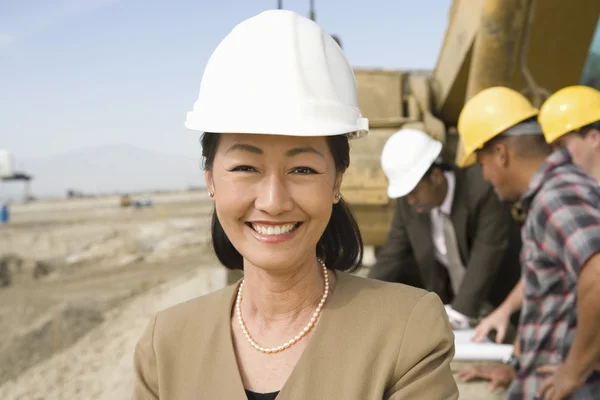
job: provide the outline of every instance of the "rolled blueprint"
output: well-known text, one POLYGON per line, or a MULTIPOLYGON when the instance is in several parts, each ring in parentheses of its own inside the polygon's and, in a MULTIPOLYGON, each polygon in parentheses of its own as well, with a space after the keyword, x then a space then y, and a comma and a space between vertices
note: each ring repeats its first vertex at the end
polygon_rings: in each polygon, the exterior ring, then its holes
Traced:
POLYGON ((496 344, 487 339, 480 343, 471 341, 474 334, 474 329, 467 329, 463 330, 454 330, 455 340, 455 353, 454 360, 461 361, 501 361, 509 358, 513 351, 513 346, 508 344, 496 344))

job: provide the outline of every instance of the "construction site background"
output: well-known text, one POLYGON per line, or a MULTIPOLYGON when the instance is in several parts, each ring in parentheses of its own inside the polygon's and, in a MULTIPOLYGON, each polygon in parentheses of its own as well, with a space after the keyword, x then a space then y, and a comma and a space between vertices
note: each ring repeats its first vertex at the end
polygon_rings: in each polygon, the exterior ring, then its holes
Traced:
MULTIPOLYGON (((0 399, 100 399, 129 398, 131 389, 133 346, 153 313, 172 304, 212 291, 240 278, 240 273, 228 273, 217 263, 210 246, 209 221, 212 203, 205 192, 141 193, 134 196, 78 197, 76 187, 68 200, 34 200, 10 206, 10 217, 0 227, 0 399)), ((379 165, 381 150, 388 137, 402 127, 419 127, 444 143, 444 157, 453 161, 460 150, 455 129, 458 115, 465 100, 487 86, 504 85, 522 91, 539 104, 547 94, 568 85, 583 83, 600 88, 600 1, 579 0, 576 8, 564 1, 504 0, 455 0, 447 15, 449 23, 435 69, 431 71, 355 70, 361 108, 373 127, 369 136, 351 150, 352 163, 341 193, 350 202, 369 250, 362 276, 376 255, 376 249, 386 239, 393 211, 393 202, 384 194, 387 183, 379 165)), ((485 382, 459 384, 462 398, 473 400, 503 398, 501 389, 491 395, 485 382)), ((452 369, 458 370, 463 364, 455 362, 452 369)))

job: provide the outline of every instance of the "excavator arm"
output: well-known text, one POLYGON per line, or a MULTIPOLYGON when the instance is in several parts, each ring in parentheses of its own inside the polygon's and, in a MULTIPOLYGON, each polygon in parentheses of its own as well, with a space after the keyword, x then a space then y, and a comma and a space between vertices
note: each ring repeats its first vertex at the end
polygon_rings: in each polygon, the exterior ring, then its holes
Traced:
POLYGON ((454 0, 449 10, 449 21, 434 71, 402 71, 375 69, 371 70, 355 69, 359 103, 362 112, 370 121, 370 134, 351 146, 351 166, 342 183, 342 193, 355 214, 366 246, 380 246, 387 237, 394 207, 386 193, 387 181, 380 167, 380 155, 386 140, 399 129, 405 127, 423 129, 444 144, 444 158, 454 160, 459 154, 461 148, 456 130, 458 116, 466 100, 487 87, 498 85, 507 86, 522 92, 538 105, 551 93, 563 87, 580 82, 590 47, 600 16, 600 0, 577 0, 577 7, 573 1, 555 0, 454 0))

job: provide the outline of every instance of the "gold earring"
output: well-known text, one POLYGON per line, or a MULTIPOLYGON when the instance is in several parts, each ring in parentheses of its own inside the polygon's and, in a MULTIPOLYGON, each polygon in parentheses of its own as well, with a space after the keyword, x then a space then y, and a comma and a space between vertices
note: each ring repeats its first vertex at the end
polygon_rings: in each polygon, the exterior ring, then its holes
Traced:
POLYGON ((336 202, 339 202, 341 199, 341 194, 339 193, 337 193, 335 197, 336 198, 336 202))
POLYGON ((209 190, 208 193, 211 198, 215 197, 214 196, 214 192, 209 190))

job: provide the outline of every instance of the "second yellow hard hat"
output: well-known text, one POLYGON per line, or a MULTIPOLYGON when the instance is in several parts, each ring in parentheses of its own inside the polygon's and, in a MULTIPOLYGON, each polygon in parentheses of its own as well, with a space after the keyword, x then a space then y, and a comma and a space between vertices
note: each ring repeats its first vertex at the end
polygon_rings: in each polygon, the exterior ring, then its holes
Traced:
POLYGON ((544 133, 547 142, 552 143, 565 134, 579 129, 585 126, 600 120, 600 91, 587 86, 577 85, 573 85, 562 89, 556 92, 545 101, 541 107, 538 119, 544 133))

